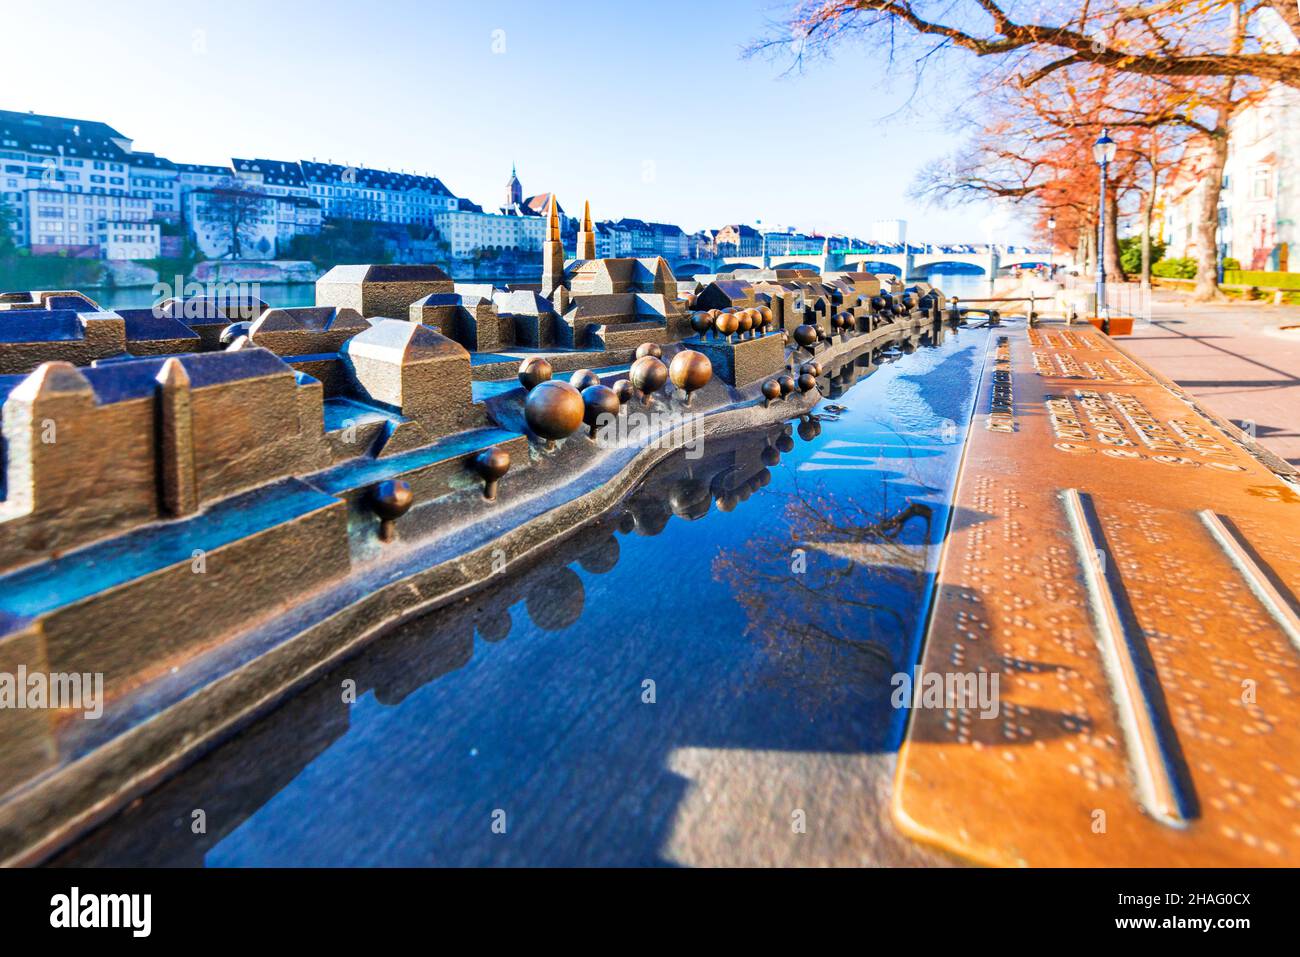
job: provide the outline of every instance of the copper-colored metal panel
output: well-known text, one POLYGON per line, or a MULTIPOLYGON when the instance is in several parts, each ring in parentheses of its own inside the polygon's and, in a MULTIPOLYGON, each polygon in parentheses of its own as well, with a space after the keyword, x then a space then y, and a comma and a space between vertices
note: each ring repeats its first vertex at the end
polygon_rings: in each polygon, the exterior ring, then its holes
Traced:
POLYGON ((897 776, 895 816, 904 831, 980 863, 1000 865, 1300 865, 1300 649, 1296 637, 1300 567, 1300 496, 1186 399, 1089 326, 999 329, 984 375, 940 572, 938 596, 920 668, 939 677, 985 671, 999 676, 997 716, 972 707, 918 707, 912 712, 897 776))

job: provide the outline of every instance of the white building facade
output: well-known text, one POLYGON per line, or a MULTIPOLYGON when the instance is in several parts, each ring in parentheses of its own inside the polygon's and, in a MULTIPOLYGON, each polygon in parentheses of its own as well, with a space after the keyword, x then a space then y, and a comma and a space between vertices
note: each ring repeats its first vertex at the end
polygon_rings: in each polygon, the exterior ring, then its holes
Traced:
POLYGON ((885 219, 872 222, 871 230, 871 239, 872 243, 901 244, 906 243, 907 227, 906 219, 885 219))
POLYGON ((152 259, 158 257, 161 251, 160 225, 156 222, 134 221, 107 221, 103 228, 101 248, 103 258, 109 260, 137 260, 152 259))
POLYGON ((98 253, 107 258, 153 258, 159 254, 159 231, 156 224, 151 232, 109 228, 111 224, 148 224, 153 218, 152 204, 148 199, 119 195, 77 193, 51 188, 36 188, 27 191, 25 212, 30 236, 29 245, 37 255, 89 251, 91 247, 99 247, 98 253), (118 253, 129 247, 141 255, 109 256, 104 252, 111 242, 118 253), (134 237, 152 235, 152 240, 134 237), (119 238, 130 234, 133 238, 129 240, 119 238))
POLYGON ((1220 231, 1221 255, 1237 259, 1246 270, 1291 271, 1300 268, 1300 262, 1292 263, 1297 243, 1297 220, 1300 216, 1300 97, 1300 90, 1277 84, 1235 116, 1230 126, 1229 155, 1226 167, 1220 231))
POLYGON ((326 163, 302 161, 299 165, 310 197, 318 202, 325 217, 404 225, 433 226, 437 215, 457 210, 459 201, 437 178, 427 176, 326 163))
POLYGON ((480 249, 511 250, 534 252, 540 250, 545 234, 545 222, 541 217, 526 215, 506 215, 487 213, 472 204, 462 203, 455 209, 441 211, 435 214, 433 223, 450 249, 451 255, 455 257, 467 256, 480 249))

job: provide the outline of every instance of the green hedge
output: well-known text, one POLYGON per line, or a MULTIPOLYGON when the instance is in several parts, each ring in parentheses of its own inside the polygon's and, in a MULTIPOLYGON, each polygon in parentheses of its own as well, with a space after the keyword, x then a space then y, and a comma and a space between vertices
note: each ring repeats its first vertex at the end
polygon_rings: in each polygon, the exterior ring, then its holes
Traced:
POLYGON ((1231 285, 1242 285, 1300 290, 1300 273, 1289 272, 1238 270, 1226 270, 1224 276, 1224 283, 1231 285))
POLYGON ((1155 263, 1152 268, 1152 274, 1157 277, 1170 278, 1192 279, 1196 277, 1197 268, 1196 261, 1189 258, 1172 258, 1155 263))

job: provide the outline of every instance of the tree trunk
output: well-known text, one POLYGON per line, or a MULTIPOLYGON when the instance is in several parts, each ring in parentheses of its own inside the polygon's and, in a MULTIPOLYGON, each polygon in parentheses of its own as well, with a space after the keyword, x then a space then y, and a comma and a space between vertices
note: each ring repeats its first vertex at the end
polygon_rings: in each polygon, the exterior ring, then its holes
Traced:
POLYGON ((1220 197, 1223 177, 1228 155, 1227 125, 1228 111, 1222 109, 1215 136, 1211 138, 1209 148, 1209 164, 1202 172, 1202 185, 1196 230, 1197 242, 1197 273, 1193 300, 1207 302, 1220 298, 1218 287, 1218 254, 1217 239, 1220 197))
POLYGON ((1151 231, 1159 184, 1158 146, 1154 132, 1150 138, 1150 150, 1146 158, 1150 166, 1150 182, 1144 198, 1142 217, 1141 258, 1141 269, 1140 284, 1144 291, 1149 289, 1151 281, 1151 231))
POLYGON ((1141 262, 1140 283, 1143 288, 1149 287, 1151 278, 1151 230, 1153 214, 1152 203, 1154 192, 1154 187, 1145 199, 1143 207, 1141 243, 1141 262))
POLYGON ((1119 213, 1118 190, 1110 189, 1107 196, 1106 225, 1104 260, 1108 281, 1125 282, 1125 276, 1121 265, 1118 235, 1118 225, 1119 213))

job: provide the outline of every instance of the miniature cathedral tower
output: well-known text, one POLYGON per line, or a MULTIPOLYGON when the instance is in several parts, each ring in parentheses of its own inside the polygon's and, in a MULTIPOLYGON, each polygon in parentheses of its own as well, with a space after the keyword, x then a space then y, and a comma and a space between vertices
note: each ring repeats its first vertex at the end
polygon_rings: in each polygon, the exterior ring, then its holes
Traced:
POLYGON ((547 238, 543 245, 543 266, 540 293, 550 299, 558 287, 563 287, 564 271, 564 250, 562 242, 557 197, 551 193, 547 218, 547 238))
POLYGON ((591 219, 589 201, 585 201, 582 225, 577 237, 576 259, 589 261, 596 259, 596 246, 594 229, 591 219))

